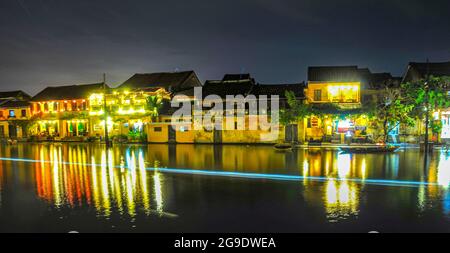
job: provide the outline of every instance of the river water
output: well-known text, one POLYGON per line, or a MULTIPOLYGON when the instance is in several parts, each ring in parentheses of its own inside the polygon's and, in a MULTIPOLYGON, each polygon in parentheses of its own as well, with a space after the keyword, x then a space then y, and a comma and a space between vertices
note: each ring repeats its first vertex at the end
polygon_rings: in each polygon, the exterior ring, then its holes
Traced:
POLYGON ((413 148, 404 149, 394 154, 341 154, 337 151, 321 149, 300 149, 289 153, 275 151, 271 146, 219 145, 127 145, 115 146, 109 149, 97 144, 20 144, 0 146, 0 232, 196 232, 367 232, 371 231, 388 232, 450 232, 450 153, 437 150, 424 162, 423 153, 413 148))

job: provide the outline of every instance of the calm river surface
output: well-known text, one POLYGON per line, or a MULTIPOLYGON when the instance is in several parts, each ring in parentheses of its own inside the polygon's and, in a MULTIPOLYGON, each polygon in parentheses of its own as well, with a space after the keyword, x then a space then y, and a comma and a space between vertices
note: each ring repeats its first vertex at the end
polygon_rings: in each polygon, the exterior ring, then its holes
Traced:
POLYGON ((75 230, 81 232, 364 232, 372 231, 387 232, 450 232, 450 153, 437 151, 432 154, 425 169, 423 155, 418 149, 406 149, 394 154, 340 154, 336 151, 317 149, 300 149, 290 153, 275 152, 271 146, 157 145, 146 145, 116 146, 106 151, 104 146, 92 144, 19 144, 15 145, 0 145, 0 232, 67 232, 75 230))

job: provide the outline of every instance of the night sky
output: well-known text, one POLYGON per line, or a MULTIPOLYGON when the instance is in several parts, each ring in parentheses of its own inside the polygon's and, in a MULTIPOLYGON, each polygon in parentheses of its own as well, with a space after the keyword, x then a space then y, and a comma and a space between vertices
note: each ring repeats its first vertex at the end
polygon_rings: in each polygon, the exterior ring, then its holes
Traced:
POLYGON ((395 75, 402 75, 408 61, 445 61, 450 60, 450 4, 448 0, 382 0, 376 1, 322 0, 247 0, 234 1, 200 0, 131 1, 117 0, 104 1, 24 0, 0 0, 0 91, 22 89, 33 95, 46 86, 97 82, 101 81, 103 72, 107 73, 107 81, 114 86, 122 82, 135 73, 183 70, 195 70, 201 80, 221 78, 224 73, 250 72, 260 83, 300 82, 306 79, 307 65, 359 65, 378 72, 391 72, 395 75))

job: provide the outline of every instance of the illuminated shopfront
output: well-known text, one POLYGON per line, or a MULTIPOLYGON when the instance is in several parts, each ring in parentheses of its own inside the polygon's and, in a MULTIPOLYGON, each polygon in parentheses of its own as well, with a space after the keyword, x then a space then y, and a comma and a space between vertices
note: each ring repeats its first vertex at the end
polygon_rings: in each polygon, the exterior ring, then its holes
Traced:
POLYGON ((442 126, 441 137, 442 140, 450 141, 450 111, 444 111, 446 112, 442 112, 441 115, 442 126))

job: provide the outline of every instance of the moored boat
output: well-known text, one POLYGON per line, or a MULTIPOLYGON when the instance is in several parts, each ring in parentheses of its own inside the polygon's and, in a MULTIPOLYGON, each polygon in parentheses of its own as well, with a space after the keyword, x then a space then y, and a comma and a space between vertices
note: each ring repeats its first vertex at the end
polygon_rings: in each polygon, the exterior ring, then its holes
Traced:
POLYGON ((275 145, 274 144, 274 148, 279 151, 292 151, 293 145, 288 143, 280 143, 275 145))
POLYGON ((341 147, 340 150, 343 153, 391 153, 396 152, 399 148, 400 147, 390 146, 378 146, 376 147, 341 147))

